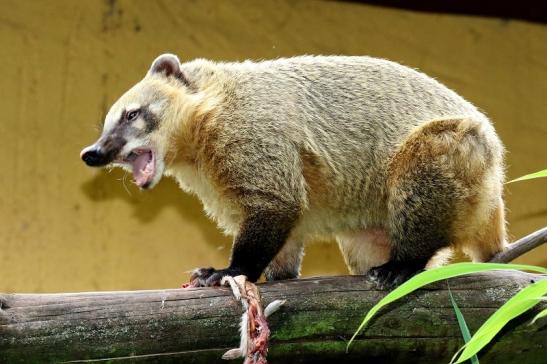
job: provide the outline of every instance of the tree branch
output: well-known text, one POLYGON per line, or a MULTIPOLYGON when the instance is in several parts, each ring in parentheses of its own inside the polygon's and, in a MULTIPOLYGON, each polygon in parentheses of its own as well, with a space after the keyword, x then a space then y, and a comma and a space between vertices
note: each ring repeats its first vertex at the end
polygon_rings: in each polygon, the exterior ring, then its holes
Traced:
MULTIPOLYGON (((237 346, 239 341, 238 327, 242 312, 240 304, 234 300, 228 288, 198 288, 145 291, 44 294, 0 294, 0 363, 117 361, 207 363, 227 363, 220 358, 226 350, 237 346)), ((347 363, 407 363, 412 362, 447 363, 453 354, 463 343, 456 319, 448 297, 446 281, 431 285, 408 296, 384 309, 358 338, 347 355, 345 351, 346 344, 367 311, 387 293, 376 290, 373 284, 360 275, 303 279, 260 284, 264 305, 276 299, 287 299, 286 304, 269 320, 272 333, 269 356, 270 363, 331 363, 337 359, 347 363)), ((473 333, 503 303, 532 280, 547 279, 543 276, 513 271, 495 271, 450 280, 450 288, 473 333)), ((528 314, 514 320, 480 358, 482 363, 544 363, 547 339, 546 320, 539 320, 535 325, 528 325, 531 316, 547 306, 544 301, 528 314)))
POLYGON ((547 227, 546 227, 524 237, 509 245, 508 249, 504 250, 493 257, 489 262, 496 263, 508 263, 531 250, 541 245, 547 241, 547 227))

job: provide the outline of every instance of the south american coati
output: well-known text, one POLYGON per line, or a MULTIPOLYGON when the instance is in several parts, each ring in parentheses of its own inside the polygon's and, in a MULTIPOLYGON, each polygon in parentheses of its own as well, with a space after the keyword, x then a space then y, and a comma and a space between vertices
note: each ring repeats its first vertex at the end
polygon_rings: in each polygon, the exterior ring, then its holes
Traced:
POLYGON ((257 62, 223 63, 200 59, 181 64, 176 55, 164 54, 155 59, 145 77, 116 101, 106 116, 102 134, 96 142, 82 151, 81 158, 90 166, 119 166, 132 172, 136 184, 143 189, 153 188, 164 175, 174 177, 183 190, 196 194, 201 200, 207 213, 234 240, 230 265, 224 269, 205 268, 196 270, 193 275, 202 286, 218 285, 224 275, 245 275, 254 282, 264 273, 268 281, 298 277, 305 241, 320 238, 335 238, 352 274, 368 274, 384 287, 395 286, 458 247, 476 261, 485 261, 506 247, 504 208, 502 193, 504 176, 503 147, 489 119, 470 103, 432 78, 413 69, 387 60, 369 57, 323 56, 305 56, 257 62))

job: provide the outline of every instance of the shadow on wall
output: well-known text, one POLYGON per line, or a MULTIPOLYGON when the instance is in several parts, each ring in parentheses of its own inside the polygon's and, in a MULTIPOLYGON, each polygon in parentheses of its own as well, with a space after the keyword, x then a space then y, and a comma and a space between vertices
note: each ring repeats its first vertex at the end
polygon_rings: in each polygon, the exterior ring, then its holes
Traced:
POLYGON ((95 176, 81 185, 82 192, 93 202, 102 202, 110 200, 121 200, 132 207, 134 217, 142 224, 149 224, 157 220, 164 209, 172 207, 182 219, 199 228, 206 240, 207 244, 217 248, 221 244, 227 246, 231 246, 230 238, 224 236, 206 215, 200 202, 197 198, 181 190, 177 185, 175 181, 169 178, 164 178, 152 191, 140 191, 132 184, 130 175, 119 169, 114 169, 110 171, 101 169, 97 171, 95 176), (125 191, 120 192, 119 183, 123 183, 125 191))

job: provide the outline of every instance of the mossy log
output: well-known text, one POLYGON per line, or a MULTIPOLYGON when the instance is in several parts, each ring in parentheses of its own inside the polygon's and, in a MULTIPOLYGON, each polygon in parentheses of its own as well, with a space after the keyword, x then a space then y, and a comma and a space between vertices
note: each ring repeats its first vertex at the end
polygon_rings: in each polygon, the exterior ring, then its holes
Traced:
MULTIPOLYGON (((543 276, 511 271, 498 271, 471 275, 431 285, 414 293, 382 310, 346 353, 346 344, 367 311, 387 293, 377 290, 365 277, 353 276, 312 278, 260 284, 265 305, 275 299, 287 299, 286 304, 269 319, 272 332, 269 355, 269 363, 331 363, 338 360, 347 363, 447 363, 463 342, 447 291, 448 284, 473 333, 492 313, 520 289, 543 276)), ((239 345, 238 328, 242 310, 227 288, 199 288, 143 291, 46 294, 0 294, 0 363, 27 363, 108 361, 202 363, 226 363, 220 356, 228 349, 239 345)), ((480 363, 547 363, 547 320, 539 320, 535 325, 528 325, 532 316, 547 306, 542 302, 534 310, 512 321, 480 355, 480 363)))

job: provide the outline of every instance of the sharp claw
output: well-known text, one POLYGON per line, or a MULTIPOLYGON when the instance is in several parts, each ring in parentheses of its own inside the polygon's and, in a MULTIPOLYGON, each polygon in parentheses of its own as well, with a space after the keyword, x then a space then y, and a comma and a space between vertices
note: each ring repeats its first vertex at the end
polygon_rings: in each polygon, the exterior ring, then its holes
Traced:
POLYGON ((193 271, 190 278, 190 282, 197 282, 199 287, 216 287, 222 285, 221 282, 224 276, 231 276, 233 277, 241 274, 239 270, 231 268, 217 270, 213 268, 201 268, 193 271))
POLYGON ((220 284, 221 277, 218 272, 216 272, 214 273, 206 279, 205 284, 205 286, 209 286, 210 287, 215 286, 219 286, 220 284))

